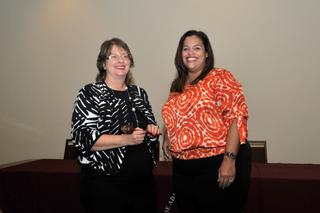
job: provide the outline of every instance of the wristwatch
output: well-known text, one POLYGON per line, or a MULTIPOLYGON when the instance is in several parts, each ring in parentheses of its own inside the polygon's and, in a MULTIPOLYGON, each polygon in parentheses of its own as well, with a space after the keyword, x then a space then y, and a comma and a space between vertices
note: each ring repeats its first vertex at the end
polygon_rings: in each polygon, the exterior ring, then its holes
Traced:
POLYGON ((235 153, 231 152, 225 152, 225 154, 224 155, 228 158, 232 159, 236 159, 237 155, 235 153))

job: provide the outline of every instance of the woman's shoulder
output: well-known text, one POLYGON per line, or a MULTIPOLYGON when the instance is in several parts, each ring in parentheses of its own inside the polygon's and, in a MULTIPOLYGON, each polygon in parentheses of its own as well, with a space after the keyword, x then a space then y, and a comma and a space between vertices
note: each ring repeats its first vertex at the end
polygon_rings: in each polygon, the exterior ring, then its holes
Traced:
POLYGON ((215 79, 217 83, 217 84, 222 85, 229 88, 237 89, 241 87, 242 87, 241 83, 238 81, 232 72, 226 69, 222 68, 214 68, 216 69, 212 70, 212 75, 215 76, 211 79, 215 79))
POLYGON ((209 75, 218 77, 222 77, 226 75, 232 75, 232 73, 228 70, 224 68, 216 68, 212 69, 209 73, 209 75))
POLYGON ((83 86, 80 90, 80 92, 88 94, 96 95, 100 95, 104 91, 106 90, 106 87, 104 83, 102 82, 96 82, 94 83, 89 83, 83 86))
POLYGON ((104 87, 105 87, 105 83, 101 82, 92 82, 87 84, 86 84, 81 88, 84 89, 89 90, 96 89, 100 89, 104 87))
POLYGON ((224 68, 216 68, 212 69, 209 73, 208 77, 211 81, 213 79, 217 79, 227 81, 236 81, 236 80, 234 76, 231 71, 228 70, 224 68))
POLYGON ((139 94, 141 97, 141 94, 146 94, 147 93, 145 89, 137 85, 132 84, 128 86, 129 88, 130 89, 134 91, 134 92, 139 94))

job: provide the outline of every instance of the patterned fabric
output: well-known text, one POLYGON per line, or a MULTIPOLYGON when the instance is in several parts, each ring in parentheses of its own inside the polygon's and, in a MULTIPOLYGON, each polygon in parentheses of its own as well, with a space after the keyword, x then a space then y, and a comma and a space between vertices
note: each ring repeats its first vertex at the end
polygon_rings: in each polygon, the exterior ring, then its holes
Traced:
POLYGON ((170 93, 169 97, 162 110, 163 119, 167 129, 169 142, 169 147, 174 157, 181 159, 195 159, 207 157, 224 153, 225 149, 227 132, 234 119, 236 119, 241 143, 245 143, 247 136, 247 128, 248 110, 241 85, 240 85, 229 71, 217 68, 210 71, 206 77, 195 85, 187 85, 182 93, 170 93))
MULTIPOLYGON (((86 85, 80 90, 75 102, 74 112, 72 118, 72 128, 71 132, 75 147, 78 153, 78 161, 82 164, 86 165, 93 169, 98 170, 108 175, 112 175, 117 174, 122 167, 126 157, 127 147, 125 146, 108 150, 98 151, 91 151, 91 148, 99 137, 103 134, 121 134, 120 125, 120 118, 127 122, 129 118, 129 110, 125 101, 114 96, 114 94, 111 89, 109 89, 105 83, 95 83, 86 85)), ((133 106, 145 116, 149 124, 156 124, 156 122, 149 103, 147 94, 144 89, 131 84, 128 88, 129 95, 133 98, 132 102, 133 106)), ((145 143, 146 141, 150 153, 154 159, 153 149, 156 142, 158 142, 158 137, 145 136, 145 143)))

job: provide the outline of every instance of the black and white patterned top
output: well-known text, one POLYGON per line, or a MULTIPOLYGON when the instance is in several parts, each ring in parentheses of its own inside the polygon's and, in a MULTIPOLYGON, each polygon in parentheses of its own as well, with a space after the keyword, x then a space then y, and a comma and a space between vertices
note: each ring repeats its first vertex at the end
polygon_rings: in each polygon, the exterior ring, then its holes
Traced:
MULTIPOLYGON (((75 147, 78 154, 78 160, 80 164, 85 165, 90 168, 101 172, 108 175, 116 175, 120 170, 125 160, 128 147, 125 146, 107 150, 97 151, 91 151, 91 148, 99 137, 103 134, 122 134, 120 129, 121 125, 121 121, 127 122, 130 118, 129 114, 129 110, 125 100, 116 97, 114 92, 103 82, 87 84, 80 90, 75 102, 72 118, 72 128, 71 132, 75 147)), ((135 85, 129 85, 128 90, 129 94, 132 99, 132 106, 144 116, 148 124, 156 124, 156 122, 149 103, 147 94, 145 90, 135 85)), ((147 135, 144 140, 148 147, 149 152, 154 160, 154 146, 158 141, 158 137, 154 137, 147 135)))

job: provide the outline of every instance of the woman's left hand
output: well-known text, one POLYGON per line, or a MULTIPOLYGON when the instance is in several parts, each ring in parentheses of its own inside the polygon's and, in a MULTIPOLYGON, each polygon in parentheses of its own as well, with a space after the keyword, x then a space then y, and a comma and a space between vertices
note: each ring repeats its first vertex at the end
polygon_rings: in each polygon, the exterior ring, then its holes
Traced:
POLYGON ((231 159, 224 156, 224 158, 220 167, 218 177, 219 187, 223 189, 230 186, 233 183, 235 179, 236 172, 235 163, 235 159, 231 159))
POLYGON ((148 124, 146 129, 147 133, 153 136, 157 136, 161 134, 160 131, 160 130, 159 126, 152 124, 148 124))

